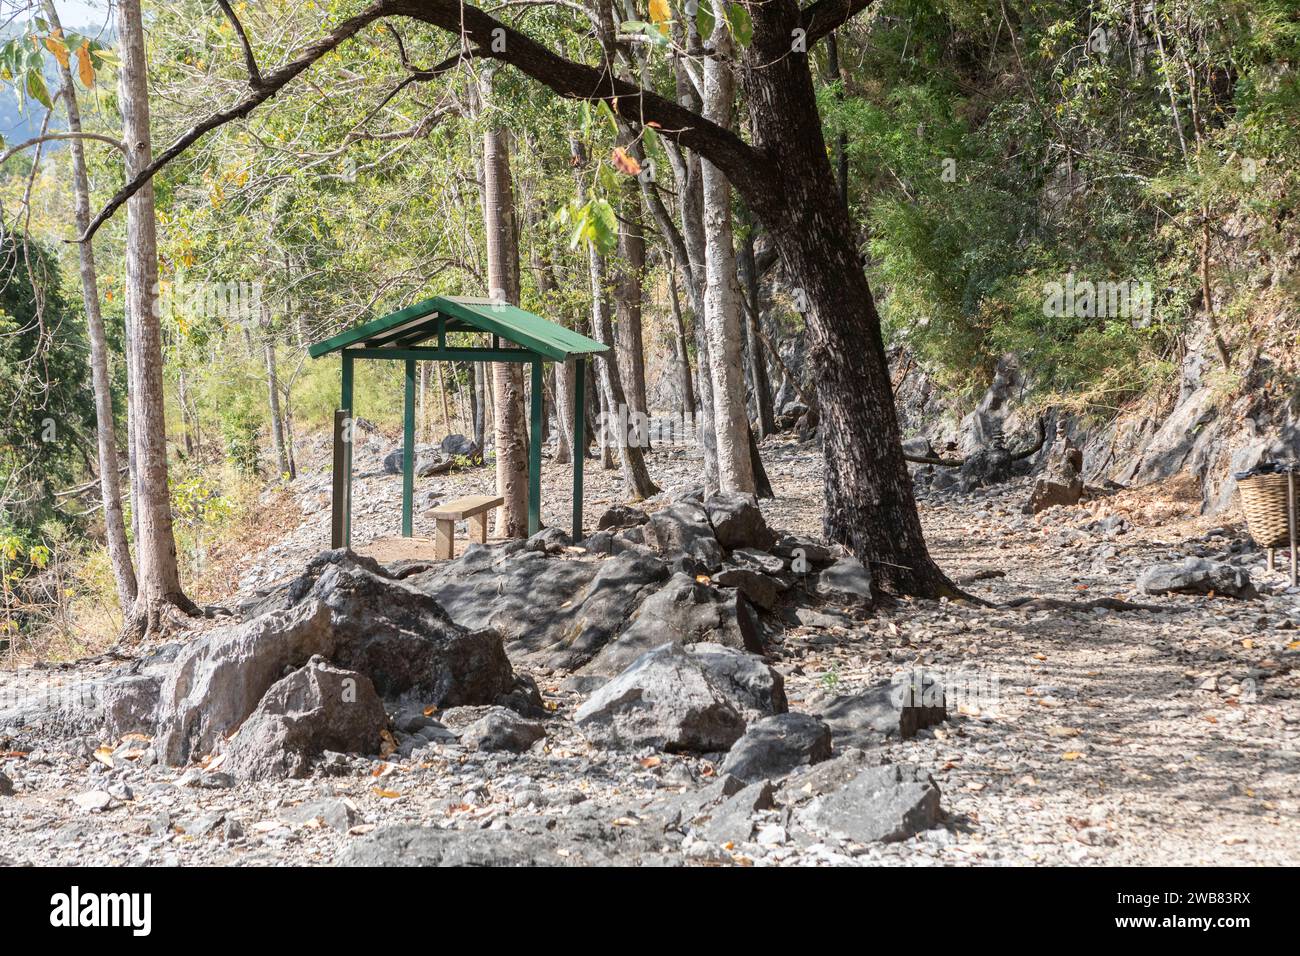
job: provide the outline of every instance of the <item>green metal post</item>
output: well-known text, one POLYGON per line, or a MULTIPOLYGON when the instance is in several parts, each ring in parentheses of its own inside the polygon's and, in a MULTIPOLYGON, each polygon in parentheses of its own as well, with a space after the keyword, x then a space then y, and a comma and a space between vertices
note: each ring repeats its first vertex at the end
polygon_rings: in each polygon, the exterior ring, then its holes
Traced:
POLYGON ((572 539, 575 543, 583 538, 583 472, 586 446, 585 437, 585 359, 579 356, 574 362, 573 445, 573 486, 572 539))
POLYGON ((529 480, 528 527, 530 536, 540 531, 540 495, 541 445, 543 406, 543 385, 542 362, 540 358, 532 361, 531 372, 531 407, 529 480))
POLYGON ((345 481, 343 527, 343 547, 350 547, 352 491, 352 471, 353 447, 355 427, 353 401, 354 362, 352 356, 345 350, 342 355, 341 386, 341 406, 347 413, 345 436, 345 481))
POLYGON ((403 451, 402 529, 402 537, 412 537, 412 514, 415 462, 415 411, 416 361, 408 359, 405 363, 405 389, 403 451))

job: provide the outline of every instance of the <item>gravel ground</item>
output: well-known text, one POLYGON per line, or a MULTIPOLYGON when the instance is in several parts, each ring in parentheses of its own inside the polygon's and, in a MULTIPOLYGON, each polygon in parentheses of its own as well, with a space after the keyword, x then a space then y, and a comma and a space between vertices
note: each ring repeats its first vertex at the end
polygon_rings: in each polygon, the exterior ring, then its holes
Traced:
MULTIPOLYGON (((851 627, 792 627, 779 636, 774 657, 795 711, 821 696, 851 692, 922 665, 947 677, 950 720, 907 741, 888 743, 878 756, 927 768, 941 788, 946 825, 899 843, 863 847, 801 842, 785 830, 778 810, 758 811, 755 841, 715 845, 691 836, 665 845, 668 858, 703 864, 1029 864, 1247 865, 1299 863, 1300 691, 1300 593, 1286 593, 1283 574, 1266 575, 1262 555, 1243 545, 1239 527, 1188 516, 1184 505, 1154 492, 1130 492, 1030 519, 1018 511, 1029 490, 1023 479, 982 494, 924 499, 923 516, 935 558, 975 597, 990 603, 902 601, 851 627), (1136 595, 1136 573, 1155 562, 1191 554, 1234 560, 1250 568, 1263 595, 1258 601, 1136 595), (1125 611, 997 606, 1024 597, 1078 601, 1118 597, 1160 609, 1125 611)), ((346 759, 305 781, 231 787, 217 775, 146 765, 148 741, 58 740, 26 756, 6 755, 0 739, 0 769, 13 783, 11 795, 0 777, 0 862, 44 864, 328 864, 378 826, 403 822, 469 830, 542 827, 578 813, 614 826, 643 827, 635 808, 708 784, 717 768, 700 757, 602 752, 588 745, 567 719, 582 698, 560 690, 562 674, 534 673, 552 713, 547 738, 525 754, 483 754, 434 745, 405 760, 346 759)), ((326 542, 328 474, 314 471, 294 483, 303 522, 238 569, 243 594, 292 574, 326 542)), ((779 440, 764 449, 778 499, 763 506, 772 527, 816 534, 820 524, 821 461, 814 447, 779 440)), ((375 476, 358 480, 355 540, 366 541, 396 531, 400 478, 375 476)), ((73 685, 110 665, 87 664, 0 674, 0 694, 73 685)), ((699 472, 698 459, 680 448, 654 451, 650 470, 666 485, 689 485, 699 472)), ((419 492, 443 497, 489 490, 490 474, 480 471, 424 481, 419 492)), ((546 517, 562 526, 567 513, 568 469, 551 465, 545 472, 546 517)), ((618 500, 616 475, 588 466, 588 516, 618 500)), ((371 454, 360 449, 358 471, 371 454)))

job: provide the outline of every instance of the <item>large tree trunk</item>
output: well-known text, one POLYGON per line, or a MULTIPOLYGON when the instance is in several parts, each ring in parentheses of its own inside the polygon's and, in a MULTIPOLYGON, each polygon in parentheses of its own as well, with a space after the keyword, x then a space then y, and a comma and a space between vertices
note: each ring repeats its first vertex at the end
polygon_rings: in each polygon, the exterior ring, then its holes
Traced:
MULTIPOLYGON (((161 324, 155 307, 158 271, 154 190, 150 180, 127 203, 126 280, 126 308, 132 319, 130 362, 132 380, 130 393, 137 450, 137 486, 139 588, 136 603, 126 629, 128 636, 141 636, 161 628, 164 611, 170 606, 194 614, 198 608, 184 595, 180 583, 170 507, 165 415, 161 324)), ((119 73, 119 107, 122 114, 128 178, 137 175, 152 159, 144 36, 139 0, 118 0, 117 25, 121 63, 119 73)))
MULTIPOLYGON (((705 158, 702 165, 705 237, 706 241, 704 320, 708 342, 708 368, 711 377, 719 488, 724 492, 755 493, 756 487, 750 455, 742 349, 741 306, 733 239, 730 185, 723 173, 705 158)), ((735 90, 729 27, 720 19, 713 33, 715 54, 704 61, 704 116, 724 128, 731 126, 735 90)))
MULTIPOLYGON (((99 300, 96 262, 92 242, 79 243, 80 277, 87 321, 93 386, 97 423, 97 449, 106 543, 123 617, 130 615, 137 594, 137 581, 126 534, 121 496, 119 464, 105 331, 99 300)), ((88 181, 82 140, 74 138, 69 143, 73 174, 75 222, 79 233, 84 232, 90 222, 88 181)), ((67 110, 69 132, 78 133, 83 129, 70 65, 60 63, 62 90, 67 110)), ((54 30, 62 29, 52 0, 44 0, 46 17, 54 30)))
POLYGON ((274 339, 268 316, 264 313, 262 317, 263 348, 267 375, 269 413, 271 420, 272 443, 279 476, 287 475, 293 477, 286 446, 279 397, 279 386, 274 339))
MULTIPOLYGON (((572 462, 573 383, 574 367, 573 359, 562 362, 553 363, 554 393, 556 424, 559 433, 554 460, 555 464, 567 464, 572 462)), ((553 268, 550 252, 545 246, 546 241, 541 222, 534 209, 530 207, 528 213, 530 228, 536 238, 531 245, 530 256, 535 279, 543 304, 551 309, 558 308, 561 299, 553 268)), ((549 316, 554 321, 558 321, 558 316, 549 316)))
MULTIPOLYGON (((498 536, 510 538, 527 536, 528 526, 528 453, 524 406, 525 391, 522 367, 519 363, 493 362, 496 473, 498 495, 505 500, 498 514, 496 529, 498 536)), ((519 252, 509 154, 509 133, 499 122, 491 122, 484 134, 484 209, 490 295, 494 301, 518 305, 520 292, 519 252)))
POLYGON ((819 396, 825 460, 824 532, 830 540, 841 542, 869 566, 878 583, 897 591, 922 596, 952 595, 956 590, 929 557, 904 459, 878 316, 857 248, 851 223, 830 167, 805 54, 791 52, 788 40, 801 21, 795 0, 774 0, 748 6, 754 18, 754 38, 746 52, 743 80, 755 146, 772 165, 744 184, 745 198, 775 240, 784 268, 797 293, 808 305, 809 360, 819 396))
POLYGON ((686 337, 685 324, 678 291, 676 274, 670 271, 669 280, 669 287, 674 325, 674 348, 679 384, 679 396, 681 400, 681 413, 683 420, 694 416, 697 408, 692 380, 686 337))

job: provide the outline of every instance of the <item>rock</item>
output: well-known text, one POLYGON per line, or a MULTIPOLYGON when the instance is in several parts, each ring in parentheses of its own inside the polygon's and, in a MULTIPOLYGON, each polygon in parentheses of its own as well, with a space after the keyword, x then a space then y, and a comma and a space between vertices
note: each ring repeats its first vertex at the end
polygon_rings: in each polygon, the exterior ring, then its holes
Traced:
POLYGON ((280 818, 286 822, 302 825, 319 824, 327 826, 336 831, 345 833, 357 824, 358 816, 355 808, 350 801, 340 798, 323 798, 280 810, 280 818))
POLYGON ((765 550, 774 544, 774 536, 768 528, 754 496, 736 493, 718 493, 708 498, 703 505, 714 536, 724 549, 747 548, 765 550))
POLYGON ((773 553, 792 561, 792 569, 798 573, 806 573, 811 570, 811 566, 830 563, 836 557, 827 545, 807 537, 786 534, 779 537, 771 549, 773 553), (801 569, 793 566, 795 561, 802 561, 806 566, 801 569))
POLYGON ((926 457, 933 458, 938 456, 929 438, 924 436, 918 436, 902 440, 903 453, 916 457, 926 457))
POLYGON ((915 766, 903 764, 888 764, 862 770, 839 789, 817 798, 797 815, 799 822, 821 833, 863 844, 900 841, 937 825, 941 819, 940 790, 928 772, 915 766))
POLYGON ((830 758, 832 749, 831 730, 824 721, 812 715, 796 713, 784 713, 761 719, 750 724, 745 733, 732 747, 721 767, 721 772, 731 774, 749 783, 783 777, 802 766, 814 764, 830 758))
POLYGON ((333 667, 320 660, 315 660, 274 684, 228 744, 225 767, 235 778, 246 780, 275 779, 306 776, 312 761, 327 750, 348 753, 370 754, 378 752, 382 732, 388 725, 382 702, 369 679, 362 674, 333 667))
POLYGON ((481 454, 480 450, 471 439, 461 434, 450 434, 441 440, 439 447, 444 454, 453 457, 461 457, 475 459, 481 454))
POLYGON ((630 550, 601 561, 557 559, 521 548, 512 551, 498 547, 469 549, 462 557, 406 580, 435 598, 455 622, 470 628, 491 628, 501 634, 512 656, 546 667, 576 669, 586 663, 625 626, 642 599, 669 576, 663 560, 642 549, 630 550))
POLYGON ((1012 460, 1010 452, 1003 447, 993 446, 979 449, 966 457, 959 470, 962 489, 968 492, 976 488, 1004 483, 1012 477, 1012 460))
POLYGON ((339 863, 344 866, 493 867, 524 867, 593 865, 608 861, 592 848, 589 853, 567 851, 562 854, 560 841, 552 837, 508 831, 474 829, 467 831, 445 830, 409 825, 395 825, 381 828, 350 845, 341 856, 339 863))
POLYGON ((160 675, 132 674, 106 681, 99 694, 104 714, 105 737, 117 740, 129 733, 153 734, 162 680, 160 675))
POLYGON ((623 504, 617 504, 605 510, 599 518, 596 525, 597 530, 620 529, 629 528, 645 524, 650 518, 643 509, 623 504))
POLYGON ((753 833, 755 813, 775 807, 773 786, 766 779, 751 784, 728 798, 714 809, 709 820, 702 829, 703 837, 717 843, 749 841, 753 833))
POLYGON ((872 602, 872 580, 870 572, 856 557, 842 557, 818 573, 816 590, 819 595, 834 604, 848 607, 859 608, 869 607, 872 602))
POLYGON ((765 610, 772 610, 777 603, 780 593, 786 589, 784 583, 761 572, 746 568, 732 567, 726 567, 712 576, 712 582, 720 587, 737 589, 751 603, 765 610))
POLYGON ((734 592, 720 591, 679 572, 642 602, 626 629, 602 649, 585 669, 583 673, 613 676, 624 670, 643 654, 669 641, 684 645, 707 641, 757 653, 762 652, 762 637, 757 617, 745 599, 734 592))
POLYGON ((72 796, 72 802, 79 808, 88 812, 95 812, 107 809, 113 802, 113 798, 107 791, 99 789, 89 791, 72 796))
POLYGON ((0 796, 11 796, 14 792, 14 786, 12 780, 4 772, 0 771, 0 796))
POLYGON ((265 601, 272 610, 244 624, 214 630, 183 649, 161 687, 156 748, 163 763, 182 764, 194 754, 212 752, 218 740, 245 720, 274 682, 316 656, 366 676, 380 695, 396 707, 409 700, 428 707, 494 703, 515 688, 515 678, 498 634, 488 630, 470 631, 452 622, 436 601, 407 582, 395 580, 374 563, 341 551, 320 554, 300 577, 265 601))
POLYGON ((913 680, 913 675, 907 675, 905 680, 880 684, 856 694, 836 696, 828 702, 812 709, 828 725, 837 748, 852 746, 866 748, 878 745, 885 738, 911 739, 920 730, 940 723, 946 719, 946 709, 942 687, 923 676, 913 680))
POLYGON ((698 644, 685 648, 670 642, 641 656, 629 667, 594 693, 574 714, 575 724, 588 738, 599 745, 621 749, 648 747, 668 751, 716 752, 728 749, 744 732, 749 716, 761 716, 757 708, 766 702, 770 714, 786 709, 782 677, 753 656, 720 645, 698 644))
POLYGON ((769 575, 777 575, 786 570, 786 561, 780 557, 757 549, 739 548, 732 551, 730 557, 731 563, 737 567, 769 575))
MULTIPOLYGON (((448 472, 454 464, 452 457, 443 453, 441 449, 425 446, 416 448, 414 474, 418 477, 427 477, 448 472)), ((383 472, 390 475, 402 475, 404 465, 404 450, 400 447, 389 452, 382 460, 383 472)))
POLYGON ((1159 564, 1146 569, 1137 579, 1137 588, 1148 594, 1182 593, 1191 594, 1208 594, 1212 592, 1217 595, 1245 599, 1258 598, 1258 593, 1252 583, 1249 574, 1245 569, 1202 558, 1190 557, 1177 564, 1159 564))
POLYGON ((1024 512, 1028 514, 1037 514, 1049 508, 1059 506, 1070 507, 1076 505, 1082 497, 1083 489, 1083 482, 1081 478, 1070 484, 1065 484, 1040 477, 1035 482, 1024 512))
POLYGON ((537 741, 546 736, 546 730, 541 722, 522 718, 517 714, 503 707, 459 708, 444 714, 444 720, 453 727, 462 722, 457 719, 457 711, 476 711, 471 720, 463 723, 457 734, 462 745, 477 751, 504 751, 519 753, 526 751, 537 741))
POLYGON ((571 543, 569 536, 563 529, 556 527, 542 529, 527 539, 525 546, 527 550, 549 554, 558 554, 563 552, 571 543))
POLYGON ((691 545, 698 540, 716 540, 706 510, 702 505, 689 501, 680 501, 650 515, 644 529, 646 544, 664 556, 690 552, 691 545))

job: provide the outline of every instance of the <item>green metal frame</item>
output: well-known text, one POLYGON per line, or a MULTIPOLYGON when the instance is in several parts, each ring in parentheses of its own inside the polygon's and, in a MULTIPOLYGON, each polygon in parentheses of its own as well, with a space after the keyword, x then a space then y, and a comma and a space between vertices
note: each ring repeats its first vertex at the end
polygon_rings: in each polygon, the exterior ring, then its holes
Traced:
POLYGON ((576 542, 583 534, 583 470, 585 455, 585 356, 607 351, 609 347, 517 307, 471 299, 436 297, 361 325, 308 347, 313 358, 339 351, 341 358, 341 411, 346 414, 342 449, 336 449, 335 463, 342 462, 343 475, 335 475, 331 547, 350 547, 352 503, 352 432, 354 420, 354 365, 356 358, 404 361, 405 371, 401 528, 404 538, 413 535, 416 362, 421 361, 456 361, 529 363, 531 376, 530 403, 528 502, 528 534, 536 534, 541 528, 541 437, 544 409, 543 362, 574 359, 573 488, 572 535, 576 542), (492 347, 447 347, 447 331, 475 331, 492 335, 492 347), (417 344, 435 338, 437 348, 417 344), (501 347, 501 338, 519 347, 501 347))

